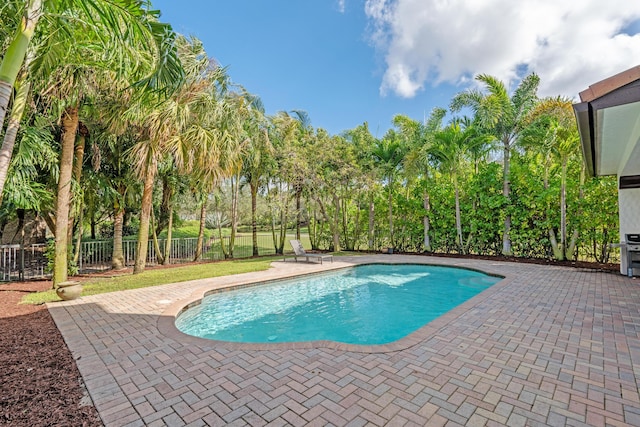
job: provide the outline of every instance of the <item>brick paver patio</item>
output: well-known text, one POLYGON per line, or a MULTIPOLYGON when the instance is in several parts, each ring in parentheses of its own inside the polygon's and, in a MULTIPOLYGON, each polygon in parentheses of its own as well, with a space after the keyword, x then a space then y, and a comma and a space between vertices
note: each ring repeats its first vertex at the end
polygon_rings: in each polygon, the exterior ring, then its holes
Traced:
POLYGON ((275 262, 271 271, 210 279, 100 295, 48 306, 75 358, 91 398, 106 426, 297 425, 402 426, 415 425, 526 426, 545 425, 640 425, 640 281, 611 273, 537 265, 392 255, 335 258, 334 263, 316 264, 275 262), (370 262, 417 262, 470 267, 505 276, 504 280, 401 341, 385 346, 362 347, 327 343, 307 344, 239 345, 187 337, 174 329, 172 319, 184 305, 199 298, 207 289, 370 262))

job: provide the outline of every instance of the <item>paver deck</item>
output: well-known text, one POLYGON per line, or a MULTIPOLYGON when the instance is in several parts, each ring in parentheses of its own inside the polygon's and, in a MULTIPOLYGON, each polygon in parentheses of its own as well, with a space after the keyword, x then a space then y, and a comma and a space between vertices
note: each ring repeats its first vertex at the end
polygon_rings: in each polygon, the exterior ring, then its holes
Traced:
POLYGON ((333 264, 316 264, 275 262, 269 271, 188 282, 93 296, 47 306, 77 361, 84 383, 106 426, 301 425, 398 426, 423 425, 518 426, 555 425, 640 425, 640 280, 609 273, 550 266, 395 255, 376 255, 357 257, 336 257, 333 264), (463 266, 501 275, 507 278, 401 341, 385 346, 350 346, 324 342, 298 345, 280 344, 253 346, 212 341, 185 336, 172 326, 174 315, 209 289, 372 262, 412 262, 463 266))

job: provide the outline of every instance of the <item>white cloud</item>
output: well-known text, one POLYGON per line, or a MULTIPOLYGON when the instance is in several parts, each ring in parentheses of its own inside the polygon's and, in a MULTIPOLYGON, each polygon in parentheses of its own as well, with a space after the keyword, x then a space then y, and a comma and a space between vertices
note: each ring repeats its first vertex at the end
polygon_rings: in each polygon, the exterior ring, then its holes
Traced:
POLYGON ((638 28, 635 24, 640 18, 640 0, 520 0, 516 2, 512 0, 366 0, 365 12, 369 18, 372 42, 384 56, 386 69, 380 89, 382 94, 393 92, 402 97, 412 97, 426 85, 436 85, 440 83, 467 84, 476 74, 483 73, 495 76, 506 82, 511 82, 523 76, 523 72, 535 71, 541 78, 540 94, 575 96, 591 84, 609 76, 640 64, 640 34, 630 35, 620 31, 625 28, 638 28))
POLYGON ((338 11, 341 13, 345 13, 346 4, 346 0, 338 0, 338 11))

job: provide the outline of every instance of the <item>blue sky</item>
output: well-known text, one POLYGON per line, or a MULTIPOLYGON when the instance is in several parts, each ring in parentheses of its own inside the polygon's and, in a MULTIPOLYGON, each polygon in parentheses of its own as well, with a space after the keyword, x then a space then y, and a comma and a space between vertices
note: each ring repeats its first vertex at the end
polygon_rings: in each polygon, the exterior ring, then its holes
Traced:
POLYGON ((473 75, 486 72, 514 85, 525 72, 536 71, 542 78, 541 94, 574 97, 591 83, 639 64, 640 51, 640 1, 609 0, 604 7, 599 0, 583 0, 579 6, 572 0, 460 0, 444 2, 407 0, 181 0, 152 0, 154 7, 162 11, 162 21, 171 23, 176 31, 202 39, 209 55, 228 68, 231 79, 262 99, 268 114, 280 111, 303 110, 309 114, 313 126, 337 134, 367 121, 373 134, 381 137, 389 127, 394 114, 404 114, 419 121, 436 106, 446 107, 454 94, 473 85, 473 75))

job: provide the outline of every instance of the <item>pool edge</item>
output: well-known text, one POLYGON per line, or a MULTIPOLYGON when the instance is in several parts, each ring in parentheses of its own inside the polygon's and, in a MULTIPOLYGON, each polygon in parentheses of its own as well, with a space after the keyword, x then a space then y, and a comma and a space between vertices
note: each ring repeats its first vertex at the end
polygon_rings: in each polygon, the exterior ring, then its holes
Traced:
POLYGON ((453 318, 458 317, 474 306, 490 297, 512 282, 515 276, 467 265, 458 262, 450 264, 446 263, 427 262, 400 255, 387 260, 359 260, 355 257, 348 265, 337 265, 329 268, 295 274, 286 274, 281 277, 265 280, 246 280, 213 289, 204 285, 194 290, 189 297, 175 302, 166 308, 158 318, 157 327, 160 333, 180 343, 191 344, 206 348, 223 348, 227 350, 260 351, 279 351, 322 348, 360 353, 385 353, 405 350, 414 346, 423 341, 443 327, 453 318), (368 264, 415 264, 466 269, 479 272, 502 279, 488 288, 421 327, 410 334, 396 341, 390 343, 374 345, 368 345, 350 344, 332 341, 312 341, 281 343, 243 343, 214 340, 192 336, 184 333, 175 326, 175 321, 180 314, 188 308, 197 306, 204 297, 213 293, 232 290, 274 281, 323 273, 368 264))

